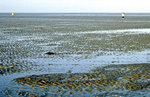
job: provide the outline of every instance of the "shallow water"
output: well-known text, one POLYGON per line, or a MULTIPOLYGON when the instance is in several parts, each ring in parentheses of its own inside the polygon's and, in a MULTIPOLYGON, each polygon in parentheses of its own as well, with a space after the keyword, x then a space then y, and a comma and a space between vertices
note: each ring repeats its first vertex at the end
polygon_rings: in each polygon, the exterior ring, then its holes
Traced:
MULTIPOLYGON (((18 90, 14 87, 21 89, 22 87, 27 89, 25 91, 32 90, 28 87, 22 86, 14 82, 14 78, 24 77, 30 75, 36 74, 37 75, 42 74, 65 73, 90 73, 92 69, 109 65, 124 64, 129 64, 150 63, 150 16, 127 16, 125 20, 121 20, 120 16, 116 15, 115 16, 107 15, 108 16, 100 15, 72 15, 74 14, 68 15, 53 15, 34 15, 24 14, 12 17, 7 14, 0 14, 0 63, 1 67, 0 78, 0 91, 9 90, 18 90), (57 55, 46 55, 45 52, 53 52, 57 55)), ((1 96, 5 94, 0 93, 1 96)))

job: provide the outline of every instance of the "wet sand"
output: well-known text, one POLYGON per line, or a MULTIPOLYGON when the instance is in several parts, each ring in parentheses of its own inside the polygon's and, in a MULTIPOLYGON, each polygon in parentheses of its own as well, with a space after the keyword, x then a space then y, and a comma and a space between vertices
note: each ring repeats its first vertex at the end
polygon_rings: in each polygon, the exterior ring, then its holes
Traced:
POLYGON ((68 96, 66 97, 75 96, 89 96, 89 95, 94 97, 101 96, 135 96, 135 92, 139 96, 150 96, 150 64, 132 64, 130 65, 111 65, 103 67, 96 68, 92 70, 91 69, 91 73, 65 73, 67 74, 62 73, 37 75, 32 75, 15 79, 14 80, 21 85, 23 85, 29 87, 35 91, 39 91, 40 90, 42 92, 32 92, 25 90, 19 90, 15 91, 7 90, 3 91, 5 95, 7 95, 16 94, 13 92, 17 92, 17 96, 32 96, 60 96, 68 96), (9 93, 6 92, 9 91, 9 93))
POLYGON ((9 16, 0 16, 0 95, 5 96, 30 96, 56 96, 54 97, 61 96, 108 96, 145 96, 149 97, 150 93, 149 84, 150 76, 149 72, 150 68, 150 24, 150 16, 130 16, 126 18, 124 22, 122 22, 119 16, 31 16, 24 15, 11 17, 9 16), (49 52, 49 54, 45 54, 49 52))

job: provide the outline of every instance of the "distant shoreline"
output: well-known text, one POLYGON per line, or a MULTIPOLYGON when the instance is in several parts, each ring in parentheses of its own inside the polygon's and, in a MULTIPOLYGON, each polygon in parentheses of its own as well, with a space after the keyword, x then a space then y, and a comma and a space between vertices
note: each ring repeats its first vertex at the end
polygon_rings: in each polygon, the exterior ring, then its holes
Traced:
MULTIPOLYGON (((121 16, 121 13, 21 13, 17 12, 15 13, 14 11, 15 15, 22 16, 22 15, 29 16, 121 16)), ((125 13, 125 16, 150 16, 150 13, 125 13)), ((0 13, 0 16, 6 16, 11 14, 11 12, 8 12, 4 13, 0 13)))

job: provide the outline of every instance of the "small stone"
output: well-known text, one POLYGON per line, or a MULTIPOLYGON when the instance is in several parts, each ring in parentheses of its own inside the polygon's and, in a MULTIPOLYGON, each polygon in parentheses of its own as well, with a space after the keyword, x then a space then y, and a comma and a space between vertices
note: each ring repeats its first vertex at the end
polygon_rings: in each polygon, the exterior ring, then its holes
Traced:
POLYGON ((44 54, 52 55, 57 54, 52 52, 48 52, 44 54))

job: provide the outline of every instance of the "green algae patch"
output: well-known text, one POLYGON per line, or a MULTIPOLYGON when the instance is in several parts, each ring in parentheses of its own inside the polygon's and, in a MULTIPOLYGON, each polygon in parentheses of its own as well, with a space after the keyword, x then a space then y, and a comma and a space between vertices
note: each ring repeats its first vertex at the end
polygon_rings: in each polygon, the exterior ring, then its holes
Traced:
POLYGON ((5 75, 10 74, 17 72, 21 72, 21 70, 19 66, 17 65, 12 64, 8 65, 6 65, 0 64, 0 75, 4 75, 5 73, 5 75))
MULTIPOLYGON (((92 71, 95 72, 101 72, 108 76, 109 77, 114 77, 116 78, 116 82, 114 86, 112 87, 118 86, 117 87, 117 89, 123 89, 131 91, 134 91, 144 89, 149 89, 150 85, 150 64, 133 64, 135 65, 131 64, 133 65, 110 65, 103 68, 97 68, 92 71)), ((115 88, 111 88, 113 89, 115 88)))
POLYGON ((25 77, 15 79, 16 82, 22 85, 25 85, 33 88, 41 88, 41 91, 49 91, 49 94, 53 94, 53 93, 57 94, 68 95, 81 95, 79 94, 85 95, 89 93, 91 95, 101 95, 106 92, 111 94, 113 90, 120 91, 130 91, 128 92, 134 91, 145 90, 149 91, 150 87, 150 65, 148 64, 137 64, 135 65, 111 65, 103 67, 93 69, 92 72, 93 73, 73 73, 75 74, 70 73, 62 74, 63 73, 57 74, 50 74, 36 75, 32 75, 25 77))

